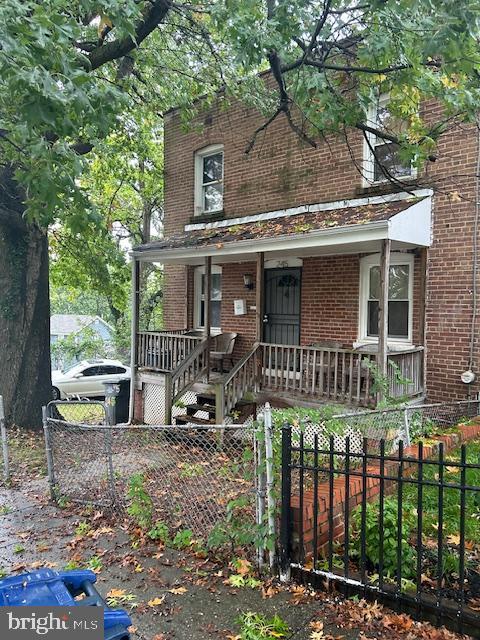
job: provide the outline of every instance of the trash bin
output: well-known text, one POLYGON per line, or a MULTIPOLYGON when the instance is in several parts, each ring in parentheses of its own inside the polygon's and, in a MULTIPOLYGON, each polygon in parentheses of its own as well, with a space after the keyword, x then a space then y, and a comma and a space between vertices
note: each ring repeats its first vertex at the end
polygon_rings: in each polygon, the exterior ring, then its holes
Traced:
POLYGON ((129 413, 130 387, 130 380, 111 380, 102 384, 105 386, 105 400, 107 424, 111 426, 121 423, 125 423, 128 421, 129 413))
POLYGON ((129 416, 130 390, 130 380, 124 379, 119 381, 120 392, 116 399, 116 423, 124 423, 128 422, 129 416))
POLYGON ((95 572, 88 570, 78 570, 63 572, 58 572, 48 569, 40 569, 35 571, 13 576, 0 580, 0 606, 14 607, 19 606, 99 606, 104 607, 104 640, 130 640, 128 628, 131 624, 130 618, 124 610, 109 608, 94 586, 96 579, 95 572), (75 598, 82 594, 86 597, 76 602, 75 598))

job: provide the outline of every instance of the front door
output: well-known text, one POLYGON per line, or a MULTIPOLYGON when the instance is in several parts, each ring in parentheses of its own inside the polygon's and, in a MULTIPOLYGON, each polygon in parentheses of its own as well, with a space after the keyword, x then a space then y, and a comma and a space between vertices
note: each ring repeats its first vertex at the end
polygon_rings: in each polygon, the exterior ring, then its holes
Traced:
POLYGON ((298 345, 300 341, 300 318, 301 296, 301 268, 277 268, 265 270, 264 331, 264 341, 268 343, 291 345, 298 345))

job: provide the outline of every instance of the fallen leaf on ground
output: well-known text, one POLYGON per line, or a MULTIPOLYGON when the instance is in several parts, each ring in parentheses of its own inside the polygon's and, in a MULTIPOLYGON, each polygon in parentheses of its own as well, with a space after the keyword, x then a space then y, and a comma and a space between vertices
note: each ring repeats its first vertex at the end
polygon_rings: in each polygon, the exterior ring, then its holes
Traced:
POLYGON ((164 602, 165 598, 165 595, 164 595, 160 597, 156 597, 148 601, 148 606, 153 607, 159 606, 160 605, 164 602))

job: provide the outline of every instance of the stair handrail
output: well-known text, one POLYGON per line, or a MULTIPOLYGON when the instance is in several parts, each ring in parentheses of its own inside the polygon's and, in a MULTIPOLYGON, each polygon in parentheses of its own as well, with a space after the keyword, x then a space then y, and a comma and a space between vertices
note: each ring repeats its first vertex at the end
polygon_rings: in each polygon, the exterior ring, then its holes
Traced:
MULTIPOLYGON (((260 342, 255 342, 251 350, 240 359, 229 372, 224 375, 221 380, 215 384, 216 408, 216 420, 218 424, 223 423, 225 417, 234 407, 241 398, 236 396, 235 394, 231 395, 228 392, 228 388, 231 382, 236 378, 238 374, 256 355, 260 345, 260 342)), ((241 391, 239 395, 243 396, 249 390, 250 385, 241 385, 241 391)), ((256 373, 254 376, 256 382, 256 373)))
POLYGON ((205 352, 208 347, 209 340, 203 338, 192 352, 171 372, 168 372, 165 376, 165 423, 170 425, 172 418, 172 407, 175 401, 206 372, 206 357, 201 362, 201 357, 205 352), (197 360, 199 364, 198 369, 194 369, 193 375, 183 380, 183 384, 179 385, 179 389, 175 389, 175 384, 192 366, 197 360))

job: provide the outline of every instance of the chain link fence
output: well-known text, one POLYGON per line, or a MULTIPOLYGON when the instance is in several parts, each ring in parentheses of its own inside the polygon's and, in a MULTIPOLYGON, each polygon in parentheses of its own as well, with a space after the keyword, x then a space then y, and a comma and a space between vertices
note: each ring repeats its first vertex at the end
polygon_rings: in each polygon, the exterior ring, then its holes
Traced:
POLYGON ((237 520, 251 529, 255 523, 255 506, 256 488, 254 431, 253 427, 235 426, 188 427, 176 426, 105 426, 78 424, 48 417, 45 423, 45 428, 52 494, 57 502, 76 502, 105 510, 118 517, 128 517, 147 531, 162 523, 171 531, 189 530, 197 538, 207 541, 226 535, 226 524, 237 520))
POLYGON ((45 418, 50 418, 69 423, 89 425, 104 425, 107 421, 107 413, 104 401, 86 400, 66 400, 64 401, 52 401, 47 405, 45 418))
MULTIPOLYGON (((400 439, 408 446, 412 441, 421 437, 426 438, 443 433, 449 429, 480 414, 480 400, 475 399, 466 401, 448 402, 352 413, 338 415, 326 421, 323 432, 317 436, 319 448, 328 449, 330 434, 334 434, 334 443, 336 452, 345 450, 346 436, 349 440, 350 452, 360 454, 363 450, 363 439, 367 438, 367 448, 369 452, 378 453, 380 440, 384 440, 386 454, 397 450, 400 439)), ((306 429, 304 436, 305 445, 313 443, 313 435, 315 431, 311 427, 306 429)))

